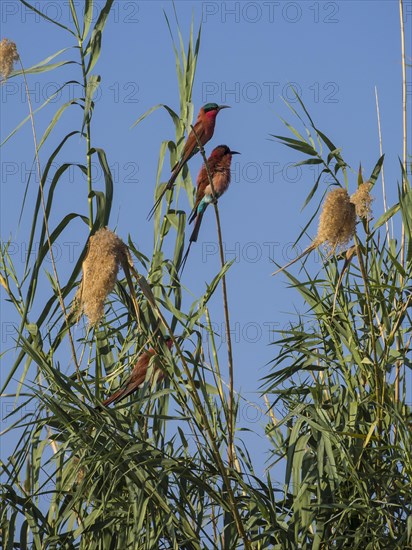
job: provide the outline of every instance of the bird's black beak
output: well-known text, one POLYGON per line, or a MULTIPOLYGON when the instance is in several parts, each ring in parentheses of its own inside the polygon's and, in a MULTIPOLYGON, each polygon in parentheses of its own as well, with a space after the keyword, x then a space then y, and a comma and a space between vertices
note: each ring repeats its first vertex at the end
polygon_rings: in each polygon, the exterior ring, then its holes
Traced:
POLYGON ((229 152, 233 155, 242 154, 239 152, 235 151, 231 151, 229 152))
POLYGON ((225 105, 221 105, 219 106, 218 107, 218 111, 222 110, 220 109, 230 108, 232 107, 225 105))

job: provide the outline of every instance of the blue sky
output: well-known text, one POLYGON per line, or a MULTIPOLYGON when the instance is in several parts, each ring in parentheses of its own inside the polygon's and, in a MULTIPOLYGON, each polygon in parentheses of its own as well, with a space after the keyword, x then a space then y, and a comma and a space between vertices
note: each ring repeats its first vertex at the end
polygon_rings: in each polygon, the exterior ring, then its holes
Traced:
MULTIPOLYGON (((401 73, 399 10, 397 1, 283 2, 196 2, 176 1, 175 6, 186 43, 192 16, 196 27, 202 22, 202 37, 193 96, 195 112, 208 100, 232 106, 219 115, 214 136, 206 151, 223 142, 243 154, 234 158, 231 188, 219 203, 227 259, 237 257, 227 276, 234 344, 235 386, 249 401, 262 405, 257 392, 260 378, 268 373, 267 363, 274 357, 272 328, 281 329, 303 307, 296 292, 288 288, 285 276, 270 277, 274 268, 269 256, 282 265, 295 256, 291 246, 311 214, 314 203, 301 213, 301 207, 316 178, 314 170, 291 166, 304 158, 269 139, 269 134, 288 135, 280 116, 297 125, 281 96, 293 101, 292 82, 319 128, 343 150, 342 155, 354 170, 349 180, 350 192, 356 189, 356 174, 360 161, 367 177, 380 156, 375 101, 375 85, 379 94, 388 204, 396 202, 396 187, 399 180, 398 157, 402 154, 401 73)), ((93 71, 103 78, 96 100, 92 134, 93 145, 105 149, 114 174, 115 194, 110 227, 126 240, 129 233, 142 253, 150 254, 154 232, 145 217, 152 204, 159 149, 163 140, 174 139, 174 127, 166 111, 160 109, 132 130, 132 123, 154 104, 163 103, 178 111, 179 105, 174 55, 163 9, 176 30, 171 2, 118 1, 104 31, 101 57, 93 71)), ((32 133, 28 124, 2 148, 1 225, 2 237, 12 239, 17 268, 24 261, 32 201, 37 186, 30 184, 28 206, 19 225, 20 208, 33 155, 32 133)), ((15 41, 26 68, 64 47, 74 46, 72 36, 35 16, 15 0, 1 0, 1 36, 15 41)), ((198 297, 219 268, 214 217, 211 208, 205 217, 198 242, 192 247, 183 282, 198 297)), ((22 81, 13 78, 1 88, 2 140, 28 113, 22 81)), ((52 222, 75 210, 87 215, 87 184, 74 172, 57 191, 52 222)), ((80 79, 79 66, 69 65, 47 74, 30 76, 29 83, 34 107, 41 105, 50 93, 69 78, 80 79)), ((61 241, 58 269, 63 281, 68 274, 76 252, 81 250, 88 233, 79 222, 61 241)), ((62 118, 41 159, 47 159, 52 147, 71 129, 80 129, 82 112, 74 107, 62 118)), ((39 114, 35 121, 40 136, 59 106, 80 91, 74 84, 39 114)), ((68 2, 43 0, 34 4, 63 24, 70 25, 68 2)), ((2 303, 3 348, 13 347, 8 328, 15 319, 12 309, 2 303)), ((223 317, 219 290, 210 306, 216 327, 223 333, 223 317)), ((260 414, 247 404, 240 410, 246 427, 257 427, 260 414)), ((66 161, 83 161, 84 143, 73 143, 66 161)), ((380 181, 375 188, 374 219, 383 212, 380 181)), ((202 164, 199 154, 189 162, 193 180, 202 164)), ((405 2, 405 26, 412 22, 412 3, 405 2)), ((101 188, 102 175, 96 166, 96 188, 101 188)), ((170 168, 166 161, 161 180, 166 181, 170 168)), ((315 272, 319 265, 315 255, 309 264, 315 272)), ((220 354, 224 366, 227 355, 223 346, 220 354)), ((256 456, 258 464, 263 465, 264 456, 256 456)), ((266 449, 263 438, 256 448, 266 449)), ((311 242, 308 236, 299 250, 311 242)), ((316 222, 309 236, 316 234, 316 222)))

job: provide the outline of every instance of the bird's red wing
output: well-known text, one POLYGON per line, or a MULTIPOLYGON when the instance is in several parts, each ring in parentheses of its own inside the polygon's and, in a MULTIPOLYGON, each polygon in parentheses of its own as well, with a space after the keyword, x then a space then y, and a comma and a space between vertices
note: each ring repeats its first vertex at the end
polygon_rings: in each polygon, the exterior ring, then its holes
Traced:
POLYGON ((118 390, 111 396, 103 402, 104 407, 114 402, 117 402, 121 400, 135 392, 145 380, 145 377, 135 378, 133 381, 131 376, 126 385, 118 390))
POLYGON ((203 146, 205 134, 203 126, 201 122, 197 122, 194 127, 196 134, 192 130, 189 135, 184 147, 182 155, 180 159, 174 166, 172 169, 173 173, 176 169, 178 173, 187 161, 191 158, 198 147, 197 137, 203 146))
POLYGON ((121 400, 129 395, 133 392, 133 389, 132 389, 127 386, 122 388, 121 388, 104 401, 103 402, 103 406, 107 406, 114 402, 117 402, 121 400))
POLYGON ((138 388, 145 380, 150 359, 152 355, 148 352, 144 352, 141 356, 136 363, 132 371, 129 381, 127 385, 132 385, 138 388))
POLYGON ((136 363, 128 380, 124 386, 118 390, 111 396, 102 403, 106 406, 113 402, 119 401, 136 391, 143 384, 145 380, 150 359, 155 352, 154 352, 153 348, 142 354, 136 363))
POLYGON ((191 213, 189 217, 189 223, 193 222, 197 215, 197 209, 199 204, 204 197, 204 193, 206 188, 209 183, 207 171, 205 165, 203 165, 199 173, 197 180, 197 189, 195 203, 191 213))

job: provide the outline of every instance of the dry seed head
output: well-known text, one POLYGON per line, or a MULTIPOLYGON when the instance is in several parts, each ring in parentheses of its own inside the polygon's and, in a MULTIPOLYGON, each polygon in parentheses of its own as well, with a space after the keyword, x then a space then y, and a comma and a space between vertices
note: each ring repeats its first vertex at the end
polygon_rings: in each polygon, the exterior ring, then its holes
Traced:
POLYGON ((71 485, 71 489, 74 489, 78 484, 82 483, 86 476, 86 468, 85 466, 80 464, 80 459, 78 456, 74 456, 73 459, 73 468, 75 475, 76 476, 71 476, 72 481, 71 485))
POLYGON ((79 306, 79 315, 83 311, 88 318, 91 325, 97 324, 103 316, 104 310, 104 304, 108 295, 113 289, 115 285, 120 264, 123 266, 130 261, 130 255, 127 247, 119 237, 107 228, 103 228, 96 232, 94 236, 90 237, 89 242, 87 255, 83 263, 83 277, 81 285, 75 299, 75 304, 79 306))
POLYGON ((6 80, 14 68, 14 63, 19 60, 19 56, 17 50, 16 44, 5 37, 0 43, 0 75, 6 80))
POLYGON ((350 201, 349 195, 345 189, 341 188, 337 188, 329 192, 326 197, 320 216, 319 223, 318 232, 313 244, 316 246, 322 244, 333 253, 338 249, 344 247, 351 239, 354 236, 356 228, 356 216, 355 207, 350 201))
POLYGON ((86 470, 83 466, 79 468, 76 478, 76 483, 79 484, 84 480, 86 475, 86 470))
POLYGON ((370 219, 371 215, 371 205, 373 198, 370 193, 372 185, 369 181, 364 183, 360 184, 356 192, 351 195, 350 200, 355 206, 357 216, 360 218, 370 219))

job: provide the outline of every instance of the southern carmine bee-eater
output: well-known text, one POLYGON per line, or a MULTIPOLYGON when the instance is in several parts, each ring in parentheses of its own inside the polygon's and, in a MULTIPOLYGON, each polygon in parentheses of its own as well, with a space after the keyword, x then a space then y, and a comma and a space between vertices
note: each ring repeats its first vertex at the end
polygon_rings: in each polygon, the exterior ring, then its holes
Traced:
POLYGON ((231 176, 230 171, 232 156, 236 154, 241 154, 236 151, 231 151, 229 147, 225 145, 218 145, 212 152, 207 162, 212 180, 213 184, 213 190, 211 186, 206 166, 207 165, 203 165, 198 175, 197 182, 197 190, 195 204, 189 219, 189 223, 195 222, 194 228, 189 240, 189 244, 181 264, 181 274, 182 272, 190 250, 191 244, 197 240, 204 213, 208 205, 221 196, 229 187, 231 176))
POLYGON ((206 103, 200 110, 194 128, 190 133, 184 147, 180 160, 176 163, 172 169, 172 174, 166 186, 150 211, 148 215, 148 220, 152 217, 167 190, 172 189, 175 181, 180 172, 189 159, 198 152, 198 140, 203 147, 213 136, 217 114, 222 110, 230 107, 225 105, 219 105, 215 103, 206 103))
MULTIPOLYGON (((103 406, 107 406, 112 403, 116 403, 135 392, 144 385, 147 377, 147 373, 150 361, 157 353, 152 347, 142 353, 135 364, 128 380, 123 386, 103 402, 103 406)), ((156 378, 158 383, 164 379, 165 375, 161 369, 155 366, 154 366, 150 381, 152 381, 156 378)), ((172 347, 173 343, 171 338, 167 338, 165 342, 170 351, 172 347)))

